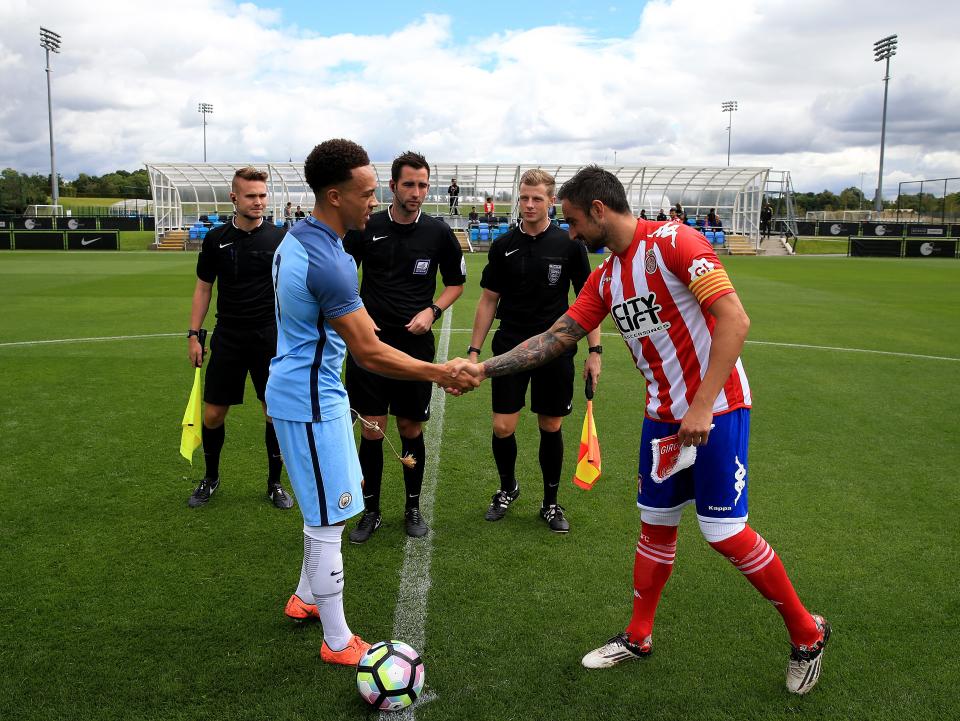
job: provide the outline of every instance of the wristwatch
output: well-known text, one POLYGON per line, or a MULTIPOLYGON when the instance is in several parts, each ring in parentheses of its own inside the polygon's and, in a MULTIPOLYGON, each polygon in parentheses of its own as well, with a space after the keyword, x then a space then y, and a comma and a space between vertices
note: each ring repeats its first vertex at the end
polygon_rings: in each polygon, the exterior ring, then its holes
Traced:
POLYGON ((481 353, 481 349, 473 346, 471 345, 472 346, 468 346, 467 353, 468 355, 472 353, 475 353, 479 355, 481 353))
POLYGON ((192 337, 199 337, 199 331, 197 330, 189 329, 187 333, 187 339, 191 338, 192 337))
POLYGON ((592 346, 588 347, 588 351, 589 353, 593 353, 602 354, 603 349, 601 345, 595 345, 597 346, 592 346))
POLYGON ((429 307, 432 309, 434 316, 434 323, 442 316, 443 311, 437 304, 433 304, 429 307))

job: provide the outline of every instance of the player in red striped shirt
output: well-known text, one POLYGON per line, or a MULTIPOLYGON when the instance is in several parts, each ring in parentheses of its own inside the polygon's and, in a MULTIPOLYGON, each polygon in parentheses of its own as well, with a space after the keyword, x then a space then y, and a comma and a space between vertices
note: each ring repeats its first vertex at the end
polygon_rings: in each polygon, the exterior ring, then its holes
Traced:
POLYGON ((594 165, 581 169, 559 192, 571 236, 584 242, 591 251, 607 246, 612 255, 591 274, 572 307, 547 331, 524 342, 511 351, 464 370, 485 377, 504 375, 539 366, 569 349, 610 314, 646 380, 646 405, 640 445, 638 505, 641 511, 641 528, 635 556, 633 613, 628 628, 582 658, 584 667, 603 668, 651 654, 654 614, 674 561, 678 526, 684 506, 694 502, 701 531, 711 546, 731 561, 784 618, 792 648, 787 670, 787 689, 804 695, 818 682, 823 649, 830 636, 830 625, 820 616, 810 615, 799 599, 776 552, 747 523, 747 459, 751 394, 739 356, 749 327, 748 318, 724 268, 703 236, 681 223, 638 220, 632 216, 623 187, 614 175, 594 165), (676 434, 681 444, 698 447, 696 464, 658 482, 652 478, 652 440, 676 434))

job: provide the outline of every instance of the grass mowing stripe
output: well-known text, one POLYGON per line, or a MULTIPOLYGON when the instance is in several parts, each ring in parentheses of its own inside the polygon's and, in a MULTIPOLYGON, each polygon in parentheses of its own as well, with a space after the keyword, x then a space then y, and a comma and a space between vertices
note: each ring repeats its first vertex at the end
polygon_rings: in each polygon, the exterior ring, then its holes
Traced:
POLYGON ((122 340, 147 339, 151 338, 174 337, 185 335, 182 333, 159 333, 155 334, 149 334, 74 338, 8 342, 0 343, 0 348, 5 347, 30 346, 53 344, 66 344, 90 342, 98 342, 122 340))
MULTIPOLYGON (((421 539, 407 538, 396 607, 394 626, 394 638, 405 641, 420 653, 424 653, 427 599, 431 583, 430 572, 432 549, 432 531, 421 539)), ((426 451, 425 472, 420 500, 421 512, 428 526, 432 526, 434 501, 438 474, 444 419, 446 393, 441 387, 434 386, 431 400, 431 422, 425 438, 426 451)), ((452 321, 452 311, 448 310, 444 318, 436 360, 440 364, 447 360, 452 321)), ((410 707, 398 713, 380 713, 381 718, 414 720, 415 716, 414 708, 410 707)), ((429 701, 434 699, 436 694, 429 694, 429 701)))

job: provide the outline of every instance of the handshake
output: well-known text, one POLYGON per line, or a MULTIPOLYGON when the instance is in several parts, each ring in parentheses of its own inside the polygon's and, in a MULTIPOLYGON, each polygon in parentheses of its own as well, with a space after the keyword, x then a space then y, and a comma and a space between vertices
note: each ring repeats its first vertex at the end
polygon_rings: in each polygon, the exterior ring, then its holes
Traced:
POLYGON ((478 387, 487 376, 483 365, 463 358, 455 358, 437 366, 441 373, 441 377, 435 382, 448 393, 454 396, 460 396, 478 387))

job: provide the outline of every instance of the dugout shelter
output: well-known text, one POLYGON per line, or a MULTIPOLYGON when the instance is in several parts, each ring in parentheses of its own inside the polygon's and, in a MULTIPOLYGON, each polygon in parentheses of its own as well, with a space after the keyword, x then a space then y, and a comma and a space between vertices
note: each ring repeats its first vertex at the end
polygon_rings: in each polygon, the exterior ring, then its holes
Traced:
MULTIPOLYGON (((704 217, 714 207, 727 232, 749 238, 755 245, 759 245, 760 210, 764 199, 771 199, 792 217, 792 190, 789 172, 760 167, 655 166, 619 164, 602 166, 617 176, 624 186, 634 215, 645 209, 648 219, 654 219, 659 211, 680 202, 690 218, 704 217)), ((232 177, 238 168, 251 164, 267 172, 272 220, 281 222, 287 201, 309 213, 314 203, 313 195, 304 178, 302 163, 235 162, 231 163, 147 163, 155 209, 157 244, 168 232, 181 230, 214 214, 224 217, 232 211, 229 195, 232 177)), ((554 175, 559 186, 575 174, 584 164, 486 164, 438 162, 431 164, 431 189, 423 207, 427 213, 445 217, 455 228, 464 224, 471 205, 481 209, 487 196, 495 200, 498 216, 514 217, 520 176, 528 169, 540 167, 554 175), (460 187, 459 216, 449 217, 446 189, 452 178, 457 178, 460 187)), ((373 164, 379 182, 378 199, 386 203, 393 198, 389 188, 391 162, 377 162, 373 164)))

